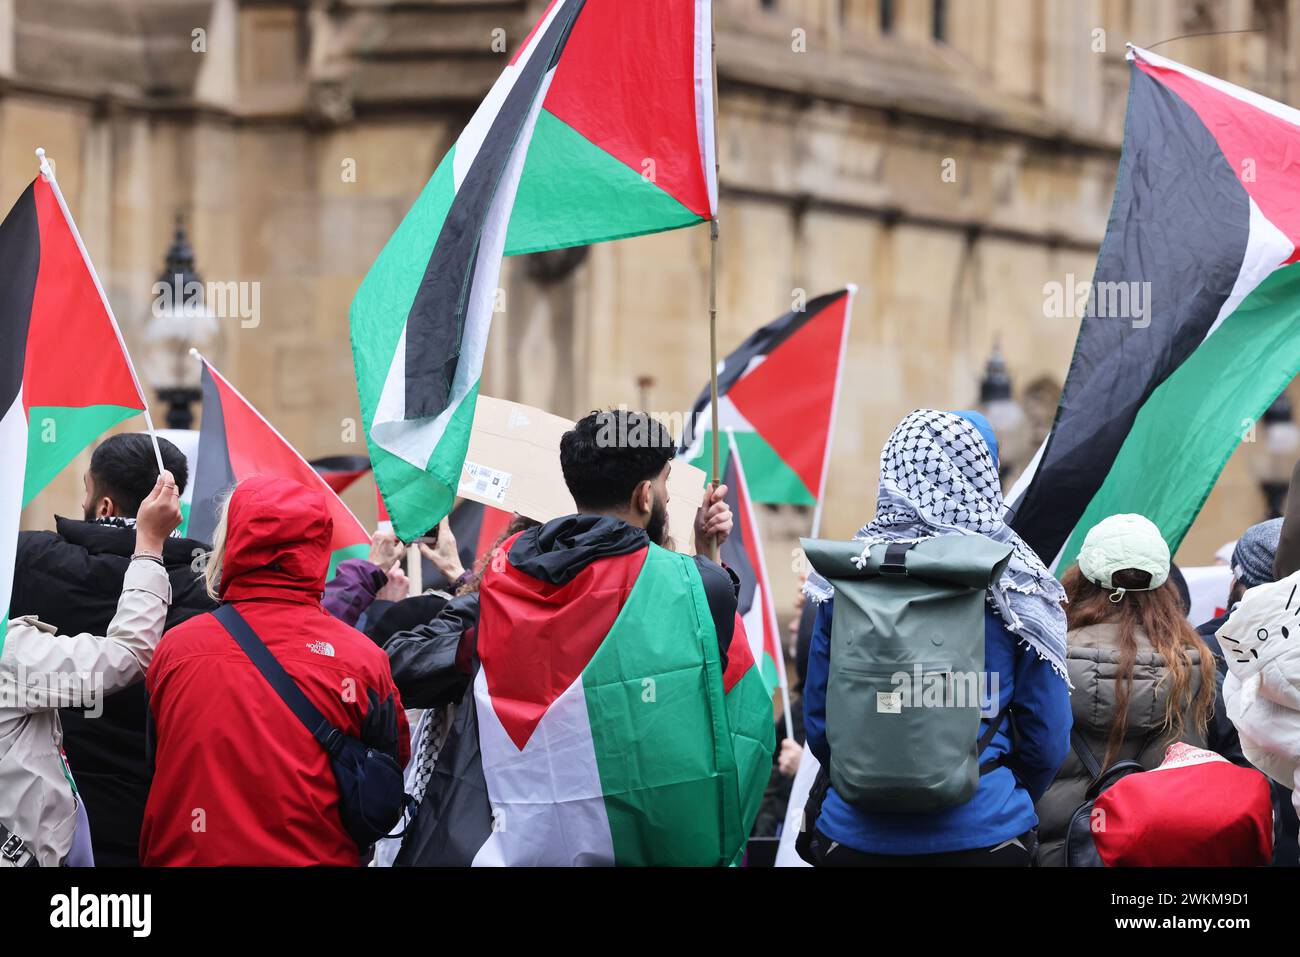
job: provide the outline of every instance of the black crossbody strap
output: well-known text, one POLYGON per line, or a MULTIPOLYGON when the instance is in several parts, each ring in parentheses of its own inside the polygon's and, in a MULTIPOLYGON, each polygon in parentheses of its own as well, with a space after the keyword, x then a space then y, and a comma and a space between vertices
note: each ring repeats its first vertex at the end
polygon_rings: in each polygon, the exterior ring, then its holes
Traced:
POLYGON ((1080 733, 1076 729, 1071 729, 1071 745, 1074 752, 1084 766, 1092 780, 1096 780, 1101 775, 1102 769, 1100 764, 1080 733))
POLYGON ((332 755, 341 734, 307 697, 233 605, 223 604, 213 614, 216 619, 230 634, 271 687, 319 743, 332 755))

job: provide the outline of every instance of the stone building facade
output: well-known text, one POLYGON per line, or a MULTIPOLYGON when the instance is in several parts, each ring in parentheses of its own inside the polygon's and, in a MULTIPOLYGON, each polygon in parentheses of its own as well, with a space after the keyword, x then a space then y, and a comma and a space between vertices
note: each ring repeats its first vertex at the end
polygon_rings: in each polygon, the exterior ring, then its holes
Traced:
MULTIPOLYGON (((1258 31, 1167 43, 1160 52, 1296 104, 1300 0, 715 0, 720 98, 721 226, 720 341, 723 352, 788 308, 801 289, 811 296, 853 281, 859 288, 830 474, 824 533, 848 536, 872 512, 879 449, 894 422, 913 407, 970 407, 993 344, 1000 344, 1019 395, 1060 389, 1079 322, 1045 315, 1044 284, 1090 277, 1113 191, 1128 81, 1123 47, 1208 31, 1258 31)), ((347 329, 347 307, 365 271, 543 6, 536 0, 0 0, 0 194, 12 201, 36 173, 33 148, 46 147, 139 365, 156 369, 144 329, 176 215, 182 215, 205 280, 259 284, 259 322, 221 319, 202 348, 307 456, 362 451, 347 329)), ((688 410, 708 373, 707 229, 698 228, 581 250, 511 260, 505 273, 506 311, 496 318, 483 391, 572 416, 621 402, 663 411, 688 410)), ((1179 556, 1185 564, 1201 564, 1265 508, 1246 445, 1231 463, 1179 556)), ((762 513, 780 606, 795 588, 790 549, 811 518, 807 511, 772 509, 762 513)), ((27 527, 49 526, 53 512, 76 513, 83 458, 27 509, 27 527)), ((367 485, 348 498, 364 522, 374 514, 367 485)))

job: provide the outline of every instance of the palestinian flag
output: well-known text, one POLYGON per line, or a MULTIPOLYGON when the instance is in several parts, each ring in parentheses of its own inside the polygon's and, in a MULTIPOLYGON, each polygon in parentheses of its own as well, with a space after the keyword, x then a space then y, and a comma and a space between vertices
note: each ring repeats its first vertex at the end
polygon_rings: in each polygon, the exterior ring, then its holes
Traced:
MULTIPOLYGON (((834 417, 850 323, 852 300, 857 287, 849 287, 813 300, 758 330, 722 361, 718 373, 720 428, 733 431, 739 455, 744 459, 751 482, 749 492, 757 503, 815 505, 821 501, 826 479, 834 417)), ((710 387, 706 384, 692 411, 682 445, 686 459, 707 473, 712 469, 712 429, 710 387)), ((719 453, 719 469, 725 472, 729 446, 725 439, 719 453)))
POLYGON ((1300 149, 1300 112, 1141 49, 1130 48, 1131 89, 1115 199, 1091 289, 1067 290, 1086 310, 1053 431, 1011 496, 1012 525, 1044 560, 1064 570, 1074 561, 1086 530, 1113 513, 1140 513, 1154 521, 1175 553, 1231 454, 1257 419, 1300 371, 1300 182, 1294 172, 1300 149))
POLYGON ((105 430, 143 411, 146 404, 116 323, 50 168, 42 159, 42 173, 26 189, 0 225, 0 456, 5 462, 0 479, 0 644, 3 638, 12 585, 13 560, 21 511, 58 473, 105 430))
POLYGON ((354 455, 340 455, 311 460, 309 464, 335 493, 341 494, 363 475, 371 471, 371 464, 368 456, 354 455))
POLYGON ((734 433, 728 433, 730 453, 723 480, 728 490, 725 498, 734 516, 734 528, 720 549, 720 562, 735 572, 740 581, 738 612, 743 622, 753 656, 758 665, 769 694, 786 685, 784 662, 770 581, 767 574, 761 540, 748 489, 741 456, 736 452, 734 433))
POLYGON ((211 543, 219 517, 221 503, 238 482, 257 475, 287 477, 309 487, 319 488, 325 496, 333 523, 332 556, 327 578, 332 578, 338 563, 346 559, 368 557, 371 536, 323 478, 265 418, 204 359, 202 370, 203 409, 196 468, 191 481, 194 489, 188 533, 190 538, 211 543))
POLYGON ((501 256, 571 247, 689 226, 711 219, 717 209, 713 125, 710 0, 656 0, 655 4, 608 0, 553 0, 371 268, 351 306, 351 336, 360 403, 376 477, 399 537, 408 541, 433 527, 453 506, 467 448, 490 323, 498 304, 501 256))
POLYGON ((473 681, 472 702, 457 709, 455 724, 432 775, 417 827, 397 863, 453 865, 726 865, 742 852, 770 773, 773 742, 772 705, 729 599, 714 609, 694 559, 640 541, 590 540, 591 530, 557 529, 550 534, 564 545, 543 555, 548 581, 525 572, 540 553, 525 548, 527 531, 503 544, 507 561, 489 564, 481 587, 476 649, 480 663, 473 681), (723 669, 714 613, 731 615, 734 629, 723 669), (554 570, 555 558, 572 556, 585 547, 591 552, 579 567, 554 570))

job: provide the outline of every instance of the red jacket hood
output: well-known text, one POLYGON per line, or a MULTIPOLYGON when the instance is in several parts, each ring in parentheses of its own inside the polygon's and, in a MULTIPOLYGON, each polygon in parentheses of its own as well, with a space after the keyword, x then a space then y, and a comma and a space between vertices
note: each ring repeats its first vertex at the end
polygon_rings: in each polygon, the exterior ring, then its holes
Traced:
POLYGON ((257 598, 275 598, 318 603, 323 592, 329 563, 333 526, 324 495, 288 478, 258 476, 239 482, 231 497, 219 592, 223 600, 234 601, 257 598))

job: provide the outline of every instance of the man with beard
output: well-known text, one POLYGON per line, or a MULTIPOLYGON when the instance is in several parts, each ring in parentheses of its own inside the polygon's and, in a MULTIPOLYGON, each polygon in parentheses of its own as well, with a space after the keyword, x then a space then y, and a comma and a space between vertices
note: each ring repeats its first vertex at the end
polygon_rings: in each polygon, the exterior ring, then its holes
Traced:
POLYGON ((645 413, 619 411, 591 413, 562 437, 561 470, 579 511, 510 537, 487 561, 479 592, 458 597, 432 623, 393 636, 386 645, 395 682, 408 708, 446 709, 412 750, 419 811, 396 859, 397 865, 511 865, 728 863, 752 825, 771 761, 771 702, 764 691, 742 703, 731 693, 754 662, 736 615, 737 580, 709 557, 730 533, 733 521, 724 486, 707 490, 695 520, 695 559, 671 553, 667 530, 668 480, 676 445, 666 428, 645 413), (709 756, 687 769, 672 764, 698 744, 709 756), (610 783, 630 767, 665 779, 610 783), (640 734, 635 721, 653 710, 656 732, 640 734), (725 821, 721 837, 698 823, 725 821), (695 714, 712 716, 697 728, 695 714))
MULTIPOLYGON (((117 434, 105 440, 95 450, 84 479, 83 521, 56 516, 56 531, 23 532, 19 535, 10 616, 35 615, 64 634, 105 634, 116 609, 136 544, 135 515, 157 480, 158 470, 151 440, 147 434, 117 434)), ((102 714, 65 709, 60 712, 64 735, 63 745, 89 819, 93 853, 97 866, 135 866, 138 862, 138 844, 149 783, 145 755, 147 709, 143 681, 103 698, 102 714)), ((216 606, 203 590, 201 558, 210 547, 197 541, 173 537, 165 541, 161 557, 171 585, 173 599, 166 618, 166 629, 216 606)), ((189 472, 185 456, 172 442, 158 438, 164 464, 174 477, 178 495, 184 492, 189 472)))

